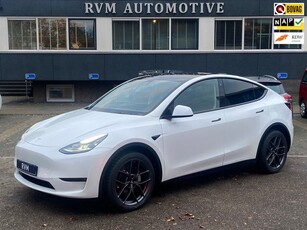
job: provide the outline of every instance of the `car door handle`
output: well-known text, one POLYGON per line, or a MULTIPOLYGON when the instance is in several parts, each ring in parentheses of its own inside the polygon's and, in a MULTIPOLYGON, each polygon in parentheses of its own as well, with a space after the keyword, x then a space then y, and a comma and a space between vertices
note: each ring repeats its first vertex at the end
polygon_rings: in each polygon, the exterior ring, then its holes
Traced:
POLYGON ((264 112, 263 108, 262 110, 256 112, 256 113, 260 113, 264 112))
POLYGON ((212 120, 212 122, 216 122, 221 121, 221 118, 219 118, 215 120, 212 120))

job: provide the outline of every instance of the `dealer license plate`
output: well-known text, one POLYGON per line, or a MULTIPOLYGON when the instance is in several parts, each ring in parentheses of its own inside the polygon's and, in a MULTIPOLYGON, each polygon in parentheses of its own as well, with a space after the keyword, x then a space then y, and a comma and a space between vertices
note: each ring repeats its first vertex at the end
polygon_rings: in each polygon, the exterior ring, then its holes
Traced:
POLYGON ((31 175, 36 176, 37 176, 38 167, 32 164, 30 164, 26 162, 18 160, 17 161, 17 168, 23 172, 24 172, 31 175))

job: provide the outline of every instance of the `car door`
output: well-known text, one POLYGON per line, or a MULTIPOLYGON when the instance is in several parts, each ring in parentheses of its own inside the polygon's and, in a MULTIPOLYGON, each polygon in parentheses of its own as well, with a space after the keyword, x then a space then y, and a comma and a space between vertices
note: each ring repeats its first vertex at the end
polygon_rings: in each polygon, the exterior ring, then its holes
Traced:
POLYGON ((224 150, 223 144, 224 142, 223 138, 224 126, 223 128, 224 118, 223 113, 220 109, 219 100, 219 83, 217 79, 211 79, 198 82, 185 89, 170 105, 168 111, 179 105, 189 106, 192 110, 194 115, 190 117, 180 117, 168 119, 161 119, 161 124, 163 132, 164 150, 164 156, 165 167, 164 180, 204 170, 222 165, 224 150))
POLYGON ((259 85, 249 82, 237 79, 223 79, 223 83, 225 92, 224 98, 220 100, 224 102, 222 105, 225 116, 224 123, 225 152, 224 165, 255 158, 259 142, 262 135, 262 128, 263 120, 269 119, 268 111, 265 104, 261 99, 267 90, 259 85))

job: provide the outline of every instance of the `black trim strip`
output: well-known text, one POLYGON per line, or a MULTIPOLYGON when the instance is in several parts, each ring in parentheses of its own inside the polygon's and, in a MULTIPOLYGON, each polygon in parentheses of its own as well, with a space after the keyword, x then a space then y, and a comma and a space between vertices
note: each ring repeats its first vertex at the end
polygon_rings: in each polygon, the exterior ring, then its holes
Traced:
POLYGON ((87 180, 87 178, 58 178, 61 180, 67 182, 86 182, 87 180))
POLYGON ((23 178, 32 183, 43 187, 55 190, 55 189, 49 182, 38 179, 25 174, 20 171, 19 172, 19 173, 23 178))

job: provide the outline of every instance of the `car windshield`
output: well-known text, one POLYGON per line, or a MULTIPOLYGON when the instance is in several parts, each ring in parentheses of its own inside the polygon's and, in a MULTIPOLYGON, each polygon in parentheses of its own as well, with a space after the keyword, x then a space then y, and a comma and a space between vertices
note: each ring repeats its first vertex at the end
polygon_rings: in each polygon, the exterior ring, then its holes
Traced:
POLYGON ((157 79, 153 78, 146 78, 130 81, 116 88, 105 95, 96 101, 93 106, 89 109, 96 111, 115 113, 126 114, 140 115, 144 115, 150 112, 155 108, 172 92, 185 81, 179 80, 172 80, 159 78, 157 79))

